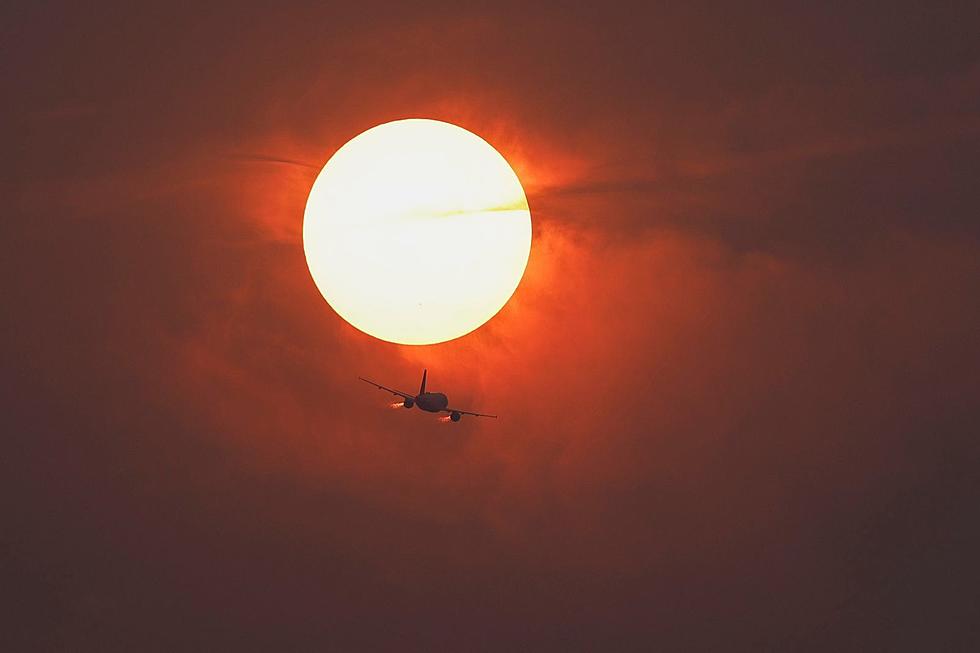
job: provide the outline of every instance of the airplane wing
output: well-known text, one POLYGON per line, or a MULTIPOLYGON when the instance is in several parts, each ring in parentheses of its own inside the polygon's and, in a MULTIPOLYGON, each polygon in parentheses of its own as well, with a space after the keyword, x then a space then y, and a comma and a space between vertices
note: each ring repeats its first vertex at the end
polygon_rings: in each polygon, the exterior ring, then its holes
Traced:
POLYGON ((390 392, 395 395, 401 396, 405 399, 414 399, 414 395, 413 395, 378 384, 370 380, 363 377, 358 377, 359 379, 368 383, 376 387, 376 388, 390 392))
POLYGON ((458 413, 462 415, 480 416, 481 417, 497 418, 498 416, 494 415, 484 414, 456 409, 451 408, 447 408, 443 409, 443 412, 452 413, 458 413))

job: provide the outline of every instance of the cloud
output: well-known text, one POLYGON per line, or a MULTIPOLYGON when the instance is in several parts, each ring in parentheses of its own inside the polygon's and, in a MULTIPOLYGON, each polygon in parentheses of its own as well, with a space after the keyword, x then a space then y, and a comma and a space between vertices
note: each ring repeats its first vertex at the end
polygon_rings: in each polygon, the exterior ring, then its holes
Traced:
MULTIPOLYGON (((693 5, 644 19, 592 11, 467 14, 393 12, 375 21, 363 7, 328 16, 261 9, 117 17, 79 31, 68 13, 34 71, 12 77, 20 90, 3 189, 14 191, 0 278, 10 309, 2 343, 7 428, 3 540, 21 601, 13 637, 27 648, 366 648, 639 648, 857 649, 962 643, 967 595, 943 579, 970 566, 975 548, 962 525, 977 496, 973 431, 978 366, 974 162, 976 67, 951 65, 942 48, 902 38, 902 12, 830 21, 822 12, 725 15, 693 5), (407 348, 376 341, 341 321, 319 297, 302 257, 301 215, 316 170, 341 143, 373 124, 414 114, 454 121, 489 139, 513 164, 527 189, 535 230, 528 272, 510 303, 482 329, 445 345, 407 348), (423 367, 454 402, 500 414, 499 420, 439 424, 414 411, 396 411, 357 375, 411 388, 423 367), (842 34, 838 48, 822 47, 831 34, 842 34)), ((42 49, 27 16, 11 45, 26 56, 42 49)), ((953 49, 962 30, 938 12, 933 25, 953 49)))

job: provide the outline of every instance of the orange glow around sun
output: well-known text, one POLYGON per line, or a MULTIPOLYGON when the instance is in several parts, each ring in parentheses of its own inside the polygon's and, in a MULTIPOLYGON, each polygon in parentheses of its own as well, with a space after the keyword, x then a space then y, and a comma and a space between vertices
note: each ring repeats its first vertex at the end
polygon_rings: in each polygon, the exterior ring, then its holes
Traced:
POLYGON ((417 345, 438 343, 465 335, 493 317, 514 293, 527 265, 531 240, 530 214, 524 190, 510 165, 490 144, 467 130, 445 122, 423 119, 388 122, 363 132, 342 146, 323 168, 311 189, 304 216, 303 243, 311 275, 324 298, 339 315, 359 330, 388 342, 417 345))

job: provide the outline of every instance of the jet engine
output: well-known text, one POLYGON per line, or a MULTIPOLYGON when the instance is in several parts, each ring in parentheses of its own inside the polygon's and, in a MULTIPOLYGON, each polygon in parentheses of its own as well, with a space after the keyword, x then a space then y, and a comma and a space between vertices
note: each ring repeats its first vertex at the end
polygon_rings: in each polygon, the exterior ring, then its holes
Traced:
POLYGON ((450 416, 450 417, 453 422, 457 422, 460 421, 461 417, 462 416, 460 412, 454 411, 453 411, 450 416))
POLYGON ((414 405, 414 400, 410 398, 406 398, 403 403, 403 407, 407 409, 411 409, 414 405))

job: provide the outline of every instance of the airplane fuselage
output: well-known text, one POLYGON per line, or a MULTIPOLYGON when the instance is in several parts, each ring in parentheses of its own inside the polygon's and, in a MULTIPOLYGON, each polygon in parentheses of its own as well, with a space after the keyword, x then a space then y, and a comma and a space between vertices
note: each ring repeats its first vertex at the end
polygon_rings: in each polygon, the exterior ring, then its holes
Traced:
POLYGON ((415 404, 422 410, 435 413, 445 410, 448 405, 448 399, 446 395, 442 393, 435 393, 427 392, 419 394, 415 398, 415 404))

